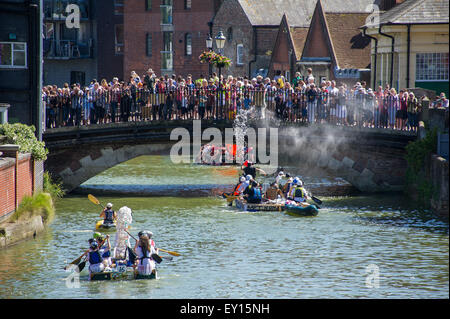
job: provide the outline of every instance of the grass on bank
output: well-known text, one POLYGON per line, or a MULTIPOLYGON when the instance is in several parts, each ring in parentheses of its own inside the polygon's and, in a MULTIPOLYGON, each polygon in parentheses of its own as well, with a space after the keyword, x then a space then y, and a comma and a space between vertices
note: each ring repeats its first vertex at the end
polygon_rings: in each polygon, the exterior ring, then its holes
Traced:
POLYGON ((32 196, 24 196, 17 210, 13 214, 10 219, 11 222, 15 222, 22 218, 30 217, 36 215, 42 216, 43 221, 46 225, 53 219, 55 214, 54 201, 63 197, 65 193, 60 183, 53 182, 49 173, 45 172, 43 176, 43 191, 37 193, 32 196))

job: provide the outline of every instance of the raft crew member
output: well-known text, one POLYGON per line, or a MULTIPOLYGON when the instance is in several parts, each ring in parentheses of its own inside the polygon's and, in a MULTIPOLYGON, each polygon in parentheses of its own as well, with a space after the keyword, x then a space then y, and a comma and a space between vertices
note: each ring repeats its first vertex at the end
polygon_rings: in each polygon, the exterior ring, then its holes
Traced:
POLYGON ((254 166, 253 165, 252 163, 247 160, 248 161, 245 161, 241 167, 241 169, 244 171, 244 175, 251 175, 254 180, 256 177, 256 172, 258 171, 264 175, 267 175, 265 171, 261 169, 254 166))
POLYGON ((303 186, 303 182, 302 181, 298 179, 295 184, 292 188, 290 195, 291 199, 292 197, 294 201, 298 203, 303 202, 307 202, 305 201, 309 198, 303 186))
POLYGON ((252 180, 249 186, 245 189, 243 193, 248 203, 259 204, 262 200, 261 189, 256 181, 252 180))
POLYGON ((113 204, 112 203, 108 203, 106 206, 106 208, 101 212, 100 217, 103 218, 104 218, 103 224, 109 224, 114 223, 114 222, 116 219, 117 218, 116 213, 112 208, 113 204))
POLYGON ((283 171, 280 171, 277 176, 275 180, 275 183, 278 185, 280 185, 280 183, 283 177, 287 177, 286 176, 283 171))
POLYGON ((136 262, 138 274, 143 275, 149 275, 155 272, 156 267, 155 262, 151 256, 158 253, 154 242, 151 238, 153 236, 152 232, 146 231, 141 231, 138 235, 140 240, 136 242, 135 251, 137 258, 136 262))
POLYGON ((269 200, 276 200, 278 197, 279 194, 281 198, 285 199, 285 197, 283 193, 279 188, 277 183, 275 182, 274 181, 266 191, 265 194, 265 198, 269 200))
POLYGON ((292 177, 290 177, 285 185, 283 186, 282 191, 286 198, 289 198, 289 196, 288 196, 291 189, 293 185, 293 181, 294 181, 292 177))
POLYGON ((111 251, 111 247, 109 239, 109 235, 107 235, 105 239, 102 234, 97 232, 95 232, 93 237, 97 242, 99 246, 99 251, 101 255, 101 256, 106 262, 107 266, 112 267, 113 267, 112 263, 111 254, 110 249, 111 251), (101 247, 102 242, 104 242, 104 243, 101 247))
POLYGON ((87 259, 89 262, 89 271, 92 273, 96 273, 101 272, 105 270, 112 270, 108 267, 107 266, 106 261, 102 258, 101 254, 99 251, 99 244, 93 239, 89 239, 90 246, 89 250, 86 251, 84 255, 87 255, 87 259))

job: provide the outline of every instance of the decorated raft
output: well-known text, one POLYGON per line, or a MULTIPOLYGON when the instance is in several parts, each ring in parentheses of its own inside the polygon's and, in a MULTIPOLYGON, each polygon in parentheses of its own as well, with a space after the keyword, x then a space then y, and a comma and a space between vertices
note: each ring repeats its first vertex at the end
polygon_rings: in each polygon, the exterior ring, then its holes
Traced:
POLYGON ((119 266, 111 269, 111 271, 106 271, 98 273, 89 273, 89 280, 94 281, 118 280, 126 280, 147 279, 157 279, 157 271, 149 275, 143 275, 139 274, 135 271, 133 267, 128 267, 124 265, 119 265, 119 266))
POLYGON ((286 205, 282 204, 264 203, 258 204, 254 204, 248 203, 244 200, 239 199, 235 199, 235 206, 239 209, 243 211, 248 211, 252 212, 259 211, 283 211, 286 205))
POLYGON ((102 229, 100 230, 108 230, 115 231, 116 229, 116 223, 110 223, 104 224, 104 220, 98 220, 95 227, 96 230, 102 229))

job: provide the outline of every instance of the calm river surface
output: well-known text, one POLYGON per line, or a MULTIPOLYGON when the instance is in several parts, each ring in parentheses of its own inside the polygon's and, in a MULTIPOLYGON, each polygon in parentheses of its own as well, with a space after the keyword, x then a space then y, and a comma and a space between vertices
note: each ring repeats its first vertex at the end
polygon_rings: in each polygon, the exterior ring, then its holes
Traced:
MULTIPOLYGON (((448 224, 410 206, 408 200, 400 196, 368 196, 329 198, 320 198, 324 201, 318 217, 294 217, 281 212, 241 212, 227 206, 218 196, 198 197, 194 191, 190 197, 117 197, 97 196, 103 205, 111 201, 116 209, 125 205, 132 208, 134 217, 132 228, 134 234, 143 229, 152 231, 158 247, 179 252, 182 256, 161 262, 159 266, 159 279, 115 282, 88 282, 86 269, 81 273, 79 288, 66 287, 66 279, 69 275, 62 267, 83 253, 101 211, 84 196, 68 196, 58 202, 56 216, 46 232, 34 239, 0 251, 0 298, 255 298, 449 298, 449 247, 448 224)), ((236 182, 237 168, 196 166, 187 164, 173 165, 166 156, 143 156, 112 168, 85 183, 84 187, 112 187, 116 189, 142 189, 156 187, 178 189, 195 189, 195 185, 230 184, 236 182)), ((308 183, 327 181, 324 177, 303 176, 308 183)))

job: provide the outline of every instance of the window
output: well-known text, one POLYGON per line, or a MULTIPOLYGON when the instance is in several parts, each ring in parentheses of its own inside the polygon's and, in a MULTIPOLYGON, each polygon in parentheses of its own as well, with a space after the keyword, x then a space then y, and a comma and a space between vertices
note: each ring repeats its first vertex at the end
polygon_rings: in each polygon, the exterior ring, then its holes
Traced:
POLYGON ((192 1, 190 0, 185 0, 185 9, 191 9, 192 1))
POLYGON ((124 46, 124 33, 123 24, 117 24, 119 25, 115 25, 115 53, 118 54, 123 54, 124 46))
POLYGON ((191 34, 187 33, 185 36, 185 55, 189 56, 192 55, 192 38, 191 34))
POLYGON ((233 32, 232 27, 229 27, 227 30, 227 39, 228 41, 232 41, 233 36, 233 32))
POLYGON ((173 68, 173 33, 171 32, 163 32, 163 49, 161 52, 161 68, 164 70, 172 70, 173 68))
POLYGON ((449 77, 449 53, 417 53, 416 56, 416 81, 448 81, 449 77))
POLYGON ((244 64, 243 59, 243 53, 244 53, 243 51, 244 47, 243 49, 243 44, 238 44, 237 47, 236 60, 237 58, 236 64, 238 65, 242 65, 244 64))
POLYGON ((152 0, 144 0, 145 2, 145 9, 146 11, 150 11, 152 8, 152 0))
POLYGON ((161 0, 161 7, 160 5, 161 13, 161 24, 167 24, 171 25, 173 23, 172 20, 172 0, 161 0))
POLYGON ((148 56, 152 56, 152 35, 148 33, 146 35, 146 55, 148 56))
POLYGON ((114 0, 114 14, 117 15, 123 15, 124 11, 124 0, 114 0))
POLYGON ((0 68, 26 68, 27 66, 26 51, 27 53, 26 42, 0 42, 0 68))

